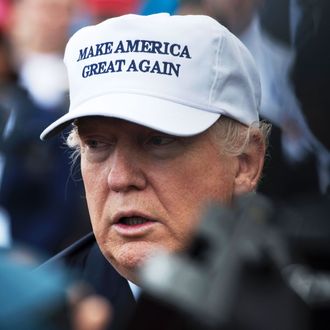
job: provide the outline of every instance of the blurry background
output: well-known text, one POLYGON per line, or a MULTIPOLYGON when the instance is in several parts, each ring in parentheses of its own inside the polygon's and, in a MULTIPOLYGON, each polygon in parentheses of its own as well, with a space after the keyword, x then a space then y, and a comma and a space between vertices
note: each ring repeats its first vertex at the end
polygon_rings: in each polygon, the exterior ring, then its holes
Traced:
POLYGON ((329 1, 325 0, 68 0, 0 0, 0 207, 0 246, 8 248, 17 244, 39 252, 44 258, 57 252, 88 232, 90 228, 84 194, 78 166, 71 166, 69 152, 64 146, 63 135, 44 143, 39 140, 39 135, 44 128, 68 109, 68 85, 62 59, 66 41, 76 30, 86 25, 96 23, 106 18, 129 13, 150 14, 160 12, 209 15, 223 24, 236 35, 250 49, 260 71, 263 91, 261 110, 261 117, 274 125, 263 179, 259 190, 274 200, 283 201, 305 194, 327 194, 329 190, 330 165, 329 106, 329 87, 330 55, 328 42, 330 34, 329 19, 329 1))

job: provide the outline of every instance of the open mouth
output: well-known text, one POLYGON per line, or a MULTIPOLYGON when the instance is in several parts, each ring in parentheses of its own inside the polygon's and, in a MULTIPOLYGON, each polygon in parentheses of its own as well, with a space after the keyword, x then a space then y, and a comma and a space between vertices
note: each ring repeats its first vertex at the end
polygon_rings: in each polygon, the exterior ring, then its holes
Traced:
POLYGON ((135 217, 124 217, 120 218, 119 222, 118 223, 123 225, 132 226, 141 225, 146 223, 153 222, 152 220, 137 216, 133 216, 135 217))

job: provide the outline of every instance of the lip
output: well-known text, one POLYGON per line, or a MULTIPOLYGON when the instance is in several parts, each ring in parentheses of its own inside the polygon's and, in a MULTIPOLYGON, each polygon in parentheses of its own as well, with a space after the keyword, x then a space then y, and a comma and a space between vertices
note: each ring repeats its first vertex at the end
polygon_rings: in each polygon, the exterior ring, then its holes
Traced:
POLYGON ((150 222, 157 222, 157 220, 151 217, 151 216, 139 211, 131 210, 129 211, 122 211, 118 212, 113 216, 112 220, 112 224, 119 224, 120 219, 126 217, 139 217, 144 218, 148 220, 150 220, 150 222))
POLYGON ((141 236, 145 235, 152 231, 154 226, 157 225, 158 221, 150 216, 138 211, 130 211, 126 212, 117 212, 113 218, 112 225, 113 227, 119 235, 128 237, 141 236), (142 224, 130 225, 123 224, 119 222, 122 217, 141 217, 150 220, 142 224))

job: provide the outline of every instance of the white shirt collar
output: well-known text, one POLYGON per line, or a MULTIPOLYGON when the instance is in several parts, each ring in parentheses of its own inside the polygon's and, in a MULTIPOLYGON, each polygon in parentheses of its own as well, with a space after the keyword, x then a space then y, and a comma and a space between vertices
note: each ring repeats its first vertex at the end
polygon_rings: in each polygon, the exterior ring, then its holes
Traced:
POLYGON ((129 281, 128 282, 128 283, 132 292, 133 295, 136 301, 137 301, 141 293, 141 288, 139 287, 135 284, 129 281))

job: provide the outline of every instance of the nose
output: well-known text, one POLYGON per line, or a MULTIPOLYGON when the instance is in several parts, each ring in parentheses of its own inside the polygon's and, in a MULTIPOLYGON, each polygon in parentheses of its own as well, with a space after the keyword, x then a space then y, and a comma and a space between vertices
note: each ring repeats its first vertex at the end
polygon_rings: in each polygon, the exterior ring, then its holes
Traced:
POLYGON ((111 157, 110 164, 110 170, 108 174, 108 185, 111 190, 117 192, 127 192, 131 190, 142 190, 146 187, 147 181, 142 167, 141 161, 139 161, 139 157, 130 150, 126 148, 121 148, 118 146, 114 151, 111 157))

